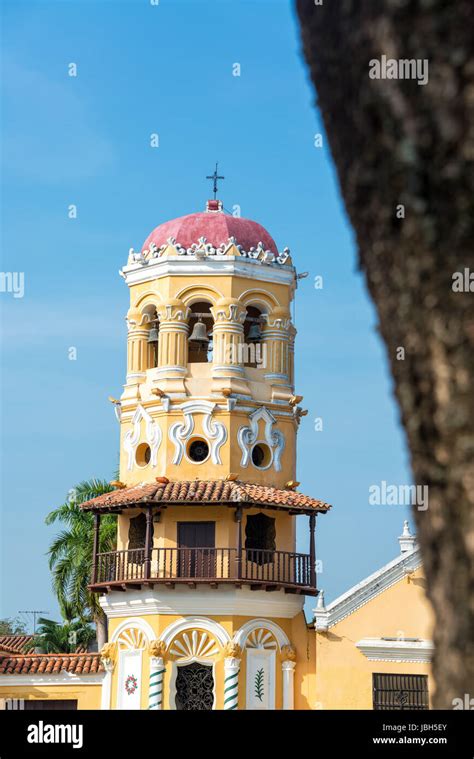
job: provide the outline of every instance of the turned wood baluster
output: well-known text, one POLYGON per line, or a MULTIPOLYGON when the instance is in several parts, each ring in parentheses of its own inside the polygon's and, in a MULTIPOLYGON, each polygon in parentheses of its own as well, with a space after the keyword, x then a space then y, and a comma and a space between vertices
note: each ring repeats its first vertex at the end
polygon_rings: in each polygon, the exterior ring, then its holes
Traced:
POLYGON ((151 507, 148 507, 146 513, 145 549, 144 570, 144 578, 149 580, 151 573, 151 559, 152 545, 153 537, 152 539, 153 521, 153 513, 151 507))
POLYGON ((237 577, 240 580, 242 576, 242 507, 239 506, 235 512, 235 519, 238 524, 237 549, 236 563, 237 577))
POLYGON ((310 586, 316 589, 316 568, 315 545, 315 524, 316 518, 315 514, 311 514, 309 519, 310 533, 310 544, 309 548, 310 562, 310 586))
POLYGON ((93 549, 93 561, 92 584, 97 583, 98 560, 99 546, 100 513, 94 513, 94 526, 93 549))

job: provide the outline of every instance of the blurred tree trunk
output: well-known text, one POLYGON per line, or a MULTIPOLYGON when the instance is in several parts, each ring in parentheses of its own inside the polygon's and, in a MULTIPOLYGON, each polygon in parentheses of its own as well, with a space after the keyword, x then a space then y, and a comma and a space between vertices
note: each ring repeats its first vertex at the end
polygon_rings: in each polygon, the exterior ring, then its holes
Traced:
POLYGON ((472 383, 474 356, 474 292, 453 292, 453 274, 474 266, 474 69, 471 0, 450 3, 439 0, 329 0, 318 6, 311 0, 297 0, 304 52, 316 91, 347 211, 356 233, 360 263, 378 313, 380 331, 386 345, 397 397, 408 441, 415 484, 429 486, 429 509, 414 511, 427 581, 427 592, 436 613, 434 675, 436 683, 435 707, 452 708, 452 699, 474 694, 474 410, 472 383), (369 61, 383 56, 396 59, 429 59, 429 83, 424 86, 412 80, 369 78, 369 61), (398 348, 405 349, 404 361, 398 348))
POLYGON ((98 651, 100 652, 103 647, 107 642, 107 618, 104 612, 96 612, 94 615, 94 620, 96 628, 96 632, 98 651))

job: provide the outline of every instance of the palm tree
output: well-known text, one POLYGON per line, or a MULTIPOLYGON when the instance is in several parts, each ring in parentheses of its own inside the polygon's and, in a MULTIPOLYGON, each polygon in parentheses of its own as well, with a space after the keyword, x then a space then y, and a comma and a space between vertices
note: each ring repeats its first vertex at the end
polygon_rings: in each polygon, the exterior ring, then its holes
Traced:
POLYGON ((27 645, 27 650, 38 648, 47 653, 73 653, 80 647, 86 650, 95 637, 95 631, 90 625, 91 618, 82 616, 82 610, 76 609, 73 603, 67 603, 60 609, 63 620, 62 624, 42 617, 38 618, 38 631, 27 645))
MULTIPOLYGON (((71 492, 71 495, 65 503, 48 514, 45 521, 49 525, 60 521, 66 528, 56 535, 48 551, 50 568, 53 574, 53 587, 61 608, 65 609, 69 603, 84 616, 89 613, 96 626, 99 651, 107 639, 106 617, 99 604, 97 594, 91 593, 88 589, 91 574, 93 539, 93 515, 80 509, 80 504, 102 494, 113 491, 113 487, 107 481, 96 479, 80 482, 71 492)), ((99 536, 99 551, 104 552, 116 550, 116 516, 107 515, 102 518, 99 536)))

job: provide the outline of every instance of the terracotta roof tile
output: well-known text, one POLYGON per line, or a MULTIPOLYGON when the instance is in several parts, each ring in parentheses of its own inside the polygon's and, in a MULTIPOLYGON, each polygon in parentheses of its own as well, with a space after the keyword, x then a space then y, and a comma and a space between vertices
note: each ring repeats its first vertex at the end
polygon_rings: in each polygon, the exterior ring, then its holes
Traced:
POLYGON ((53 674, 58 674, 62 671, 66 671, 72 674, 95 674, 103 671, 99 653, 90 653, 86 654, 39 654, 24 656, 0 656, 0 675, 15 674, 32 674, 36 673, 53 674))
POLYGON ((31 635, 0 635, 0 653, 5 652, 15 654, 23 653, 27 647, 28 643, 32 640, 33 636, 31 635))
POLYGON ((292 490, 276 488, 248 482, 219 480, 196 480, 192 481, 180 481, 165 483, 146 483, 116 490, 102 495, 82 504, 82 509, 107 511, 147 503, 161 503, 165 504, 182 503, 219 503, 244 502, 281 508, 308 511, 325 512, 331 507, 327 503, 292 490))

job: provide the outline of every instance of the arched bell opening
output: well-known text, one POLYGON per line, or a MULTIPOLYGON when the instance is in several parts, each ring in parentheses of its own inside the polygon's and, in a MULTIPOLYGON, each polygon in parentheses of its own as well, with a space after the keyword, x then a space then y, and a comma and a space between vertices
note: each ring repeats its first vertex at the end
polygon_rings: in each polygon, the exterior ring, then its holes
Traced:
POLYGON ((146 360, 146 369, 154 368, 158 366, 159 325, 158 317, 155 305, 148 305, 143 309, 142 316, 143 321, 148 330, 146 360))
POLYGON ((188 363, 208 363, 212 362, 212 334, 214 323, 213 317, 210 310, 212 305, 209 302, 201 301, 193 304, 190 309, 188 347, 188 363))
POLYGON ((263 311, 257 307, 251 305, 247 307, 247 312, 244 324, 244 335, 242 349, 243 353, 242 360, 242 364, 247 367, 260 368, 264 368, 264 345, 262 335, 263 311))

